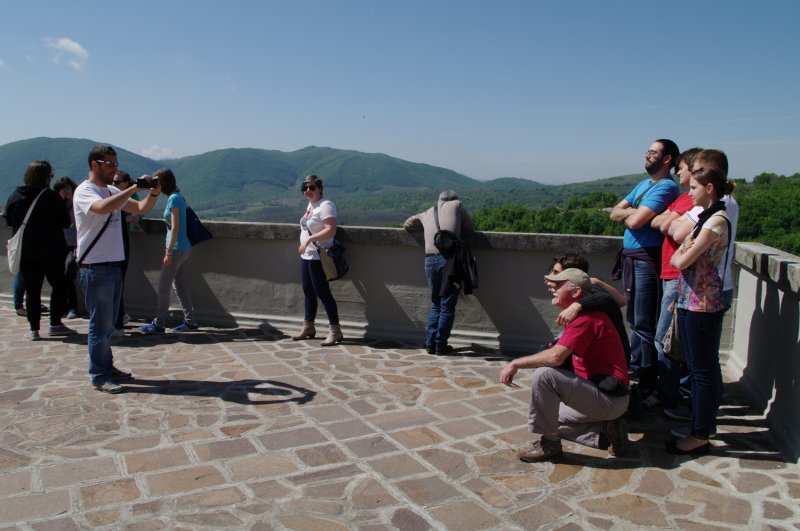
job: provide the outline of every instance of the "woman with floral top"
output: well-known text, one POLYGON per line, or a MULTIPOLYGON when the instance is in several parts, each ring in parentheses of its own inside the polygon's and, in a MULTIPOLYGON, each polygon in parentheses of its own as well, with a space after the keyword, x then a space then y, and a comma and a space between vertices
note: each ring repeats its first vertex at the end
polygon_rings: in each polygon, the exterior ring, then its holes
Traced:
POLYGON ((718 150, 705 150, 696 157, 692 167, 689 193, 694 204, 705 208, 695 228, 670 261, 680 272, 677 300, 679 331, 692 382, 691 405, 693 420, 689 435, 667 444, 667 451, 678 454, 707 454, 710 449, 709 437, 716 429, 716 415, 722 398, 722 379, 719 358, 719 349, 723 317, 726 309, 722 294, 723 283, 718 266, 729 252, 730 226, 722 199, 733 187, 727 180, 728 161, 724 153, 718 150))

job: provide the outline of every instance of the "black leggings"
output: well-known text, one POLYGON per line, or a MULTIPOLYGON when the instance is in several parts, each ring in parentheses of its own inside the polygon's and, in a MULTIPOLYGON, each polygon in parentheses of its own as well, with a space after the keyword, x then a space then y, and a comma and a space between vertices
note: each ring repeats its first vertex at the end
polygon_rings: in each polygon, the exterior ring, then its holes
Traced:
POLYGON ((25 262, 21 263, 21 271, 25 288, 27 317, 31 330, 39 331, 41 316, 41 294, 45 277, 52 288, 50 302, 50 326, 57 326, 61 324, 62 315, 66 307, 66 278, 64 269, 65 265, 63 259, 51 263, 25 262))

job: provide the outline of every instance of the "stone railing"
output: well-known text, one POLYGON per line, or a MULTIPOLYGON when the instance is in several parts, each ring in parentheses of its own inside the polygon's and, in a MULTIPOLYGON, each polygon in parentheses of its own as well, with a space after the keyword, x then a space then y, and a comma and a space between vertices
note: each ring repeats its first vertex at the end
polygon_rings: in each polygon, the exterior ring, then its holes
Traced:
MULTIPOLYGON (((476 233, 467 238, 479 263, 480 287, 473 295, 462 297, 458 304, 453 339, 455 343, 513 350, 529 350, 553 337, 555 312, 542 279, 557 252, 576 251, 588 254, 595 272, 606 279, 620 242, 618 238, 504 233, 476 233)), ((280 329, 292 330, 303 318, 303 298, 300 284, 298 248, 299 227, 295 225, 217 222, 207 222, 215 238, 194 248, 189 264, 193 299, 200 319, 215 324, 262 322, 280 329)), ((343 326, 350 337, 362 336, 403 340, 422 343, 429 306, 429 298, 423 270, 424 253, 421 236, 416 238, 402 229, 359 227, 340 227, 338 236, 346 247, 351 270, 345 278, 331 283, 343 326)), ((156 306, 155 288, 163 245, 163 223, 144 220, 141 231, 134 231, 132 238, 132 259, 127 278, 126 303, 138 316, 150 317, 156 306)), ((325 323, 325 312, 320 305, 319 321, 325 323)))
MULTIPOLYGON (((800 353, 798 342, 799 314, 800 259, 761 245, 737 243, 734 270, 738 285, 733 310, 727 314, 722 346, 727 352, 726 373, 742 383, 758 406, 767 412, 775 439, 793 460, 800 454, 800 353)), ((557 330, 554 320, 557 313, 541 279, 552 263, 552 255, 576 251, 588 255, 592 274, 607 281, 621 238, 517 233, 477 233, 467 237, 479 264, 480 288, 459 301, 452 341, 455 345, 530 352, 549 340, 557 330)), ((201 323, 226 326, 267 326, 291 333, 303 318, 303 299, 299 276, 298 226, 292 224, 205 222, 216 238, 195 247, 188 265, 192 296, 201 323)), ((340 227, 339 236, 346 247, 351 270, 346 278, 331 283, 346 336, 397 339, 422 344, 429 303, 423 270, 423 241, 398 228, 340 227)), ((145 219, 132 233, 132 255, 125 292, 126 309, 136 318, 151 319, 155 311, 157 282, 164 243, 164 223, 145 219)), ((0 273, 0 292, 10 297, 11 277, 0 273)), ((320 306, 319 323, 325 323, 324 309, 320 306)))
POLYGON ((737 243, 735 258, 738 272, 731 347, 725 370, 728 376, 737 379, 747 391, 757 409, 766 414, 773 437, 786 454, 796 462, 800 456, 800 258, 761 244, 751 243, 737 243))

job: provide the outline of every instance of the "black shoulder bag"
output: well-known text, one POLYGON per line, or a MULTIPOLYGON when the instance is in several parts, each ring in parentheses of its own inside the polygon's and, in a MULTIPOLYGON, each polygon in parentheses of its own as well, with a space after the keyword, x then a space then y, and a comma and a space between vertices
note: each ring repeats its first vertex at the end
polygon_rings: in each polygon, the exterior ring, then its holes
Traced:
POLYGON ((454 232, 447 230, 441 230, 438 215, 438 203, 434 208, 435 224, 437 231, 434 236, 434 245, 439 251, 444 258, 448 259, 454 256, 459 244, 459 237, 454 232))

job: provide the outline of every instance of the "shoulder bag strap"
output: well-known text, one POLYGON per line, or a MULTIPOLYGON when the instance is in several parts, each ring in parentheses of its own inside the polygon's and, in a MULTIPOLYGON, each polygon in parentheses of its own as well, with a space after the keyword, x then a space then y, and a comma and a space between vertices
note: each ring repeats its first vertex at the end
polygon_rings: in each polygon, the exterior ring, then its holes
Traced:
POLYGON ((632 206, 635 208, 639 208, 638 207, 643 198, 647 193, 651 189, 657 184, 662 181, 652 181, 650 185, 636 198, 632 206))
POLYGON ((732 247, 733 240, 732 233, 732 226, 731 222, 727 216, 723 215, 723 217, 726 221, 728 228, 728 244, 726 248, 725 259, 725 263, 722 276, 720 280, 722 289, 724 292, 725 277, 727 273, 728 263, 728 258, 730 251, 732 247))
POLYGON ((87 257, 89 253, 95 245, 106 229, 110 222, 111 218, 114 212, 112 211, 101 229, 98 234, 91 243, 87 249, 80 258, 77 262, 77 265, 80 266, 85 258, 87 257))
POLYGON ((46 189, 43 189, 37 196, 32 203, 28 209, 25 217, 17 233, 23 233, 25 227, 39 199, 46 189))

